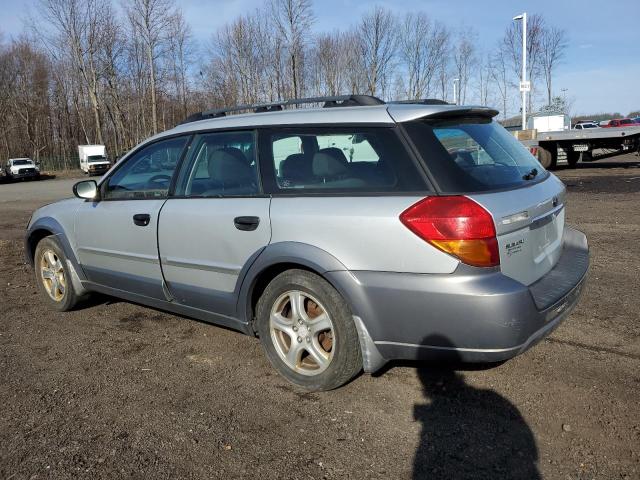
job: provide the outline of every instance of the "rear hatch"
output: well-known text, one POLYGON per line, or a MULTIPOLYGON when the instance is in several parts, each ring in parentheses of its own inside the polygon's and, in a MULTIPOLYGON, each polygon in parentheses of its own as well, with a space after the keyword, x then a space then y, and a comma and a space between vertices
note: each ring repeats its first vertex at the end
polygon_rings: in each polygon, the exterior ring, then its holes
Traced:
POLYGON ((528 286, 543 276, 557 263, 562 251, 565 216, 564 207, 565 188, 561 181, 546 171, 521 143, 491 118, 493 110, 445 112, 445 116, 433 116, 404 123, 405 130, 421 156, 439 193, 446 195, 465 195, 481 205, 493 216, 500 257, 500 268, 504 274, 528 286))
POLYGON ((521 282, 526 285, 530 285, 543 276, 556 264, 561 254, 565 219, 564 202, 564 188, 560 181, 550 175, 547 179, 533 186, 497 193, 468 195, 491 213, 495 224, 500 256, 501 269, 504 274, 521 282))

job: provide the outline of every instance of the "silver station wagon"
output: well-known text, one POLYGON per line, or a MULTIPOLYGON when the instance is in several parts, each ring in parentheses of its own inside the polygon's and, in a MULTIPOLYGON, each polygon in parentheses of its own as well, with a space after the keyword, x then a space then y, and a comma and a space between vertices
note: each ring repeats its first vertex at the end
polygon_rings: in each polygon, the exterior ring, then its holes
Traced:
POLYGON ((390 360, 461 360, 465 362, 500 362, 522 353, 552 331, 576 306, 588 269, 589 255, 585 235, 565 225, 565 187, 493 119, 498 112, 484 107, 450 105, 434 100, 386 103, 374 97, 354 95, 297 100, 203 112, 137 146, 98 182, 88 179, 74 185, 75 197, 36 210, 26 232, 26 252, 45 300, 58 311, 70 310, 90 292, 98 292, 231 328, 259 338, 272 365, 288 380, 310 391, 337 388, 362 371, 375 372, 390 360), (290 108, 305 103, 316 107, 290 108))

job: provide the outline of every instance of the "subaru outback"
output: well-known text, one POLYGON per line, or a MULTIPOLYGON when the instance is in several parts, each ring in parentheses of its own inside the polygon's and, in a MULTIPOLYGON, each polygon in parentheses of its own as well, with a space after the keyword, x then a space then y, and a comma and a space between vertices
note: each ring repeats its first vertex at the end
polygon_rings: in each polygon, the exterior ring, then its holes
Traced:
POLYGON ((203 112, 137 146, 99 180, 79 181, 72 190, 76 196, 38 209, 27 227, 25 248, 44 298, 55 310, 68 311, 93 291, 231 328, 258 337, 272 366, 288 380, 308 390, 326 390, 342 386, 361 371, 375 372, 392 359, 443 361, 452 357, 467 362, 501 362, 524 352, 556 328, 577 304, 590 261, 585 235, 565 224, 565 186, 494 120, 497 111, 484 107, 449 105, 439 101, 385 102, 367 95, 305 99, 203 112), (312 108, 288 108, 306 103, 323 105, 312 108))

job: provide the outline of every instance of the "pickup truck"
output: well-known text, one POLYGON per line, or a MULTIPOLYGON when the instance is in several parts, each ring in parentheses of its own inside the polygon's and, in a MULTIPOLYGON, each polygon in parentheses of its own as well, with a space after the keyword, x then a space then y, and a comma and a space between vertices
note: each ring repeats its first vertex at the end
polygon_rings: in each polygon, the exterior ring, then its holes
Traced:
POLYGON ((40 177, 39 167, 29 158, 15 158, 8 160, 4 167, 4 171, 5 177, 9 180, 25 179, 25 178, 38 180, 40 177))
POLYGON ((622 119, 613 119, 604 125, 603 124, 603 128, 628 127, 631 126, 637 126, 636 122, 632 119, 628 118, 624 118, 622 119))

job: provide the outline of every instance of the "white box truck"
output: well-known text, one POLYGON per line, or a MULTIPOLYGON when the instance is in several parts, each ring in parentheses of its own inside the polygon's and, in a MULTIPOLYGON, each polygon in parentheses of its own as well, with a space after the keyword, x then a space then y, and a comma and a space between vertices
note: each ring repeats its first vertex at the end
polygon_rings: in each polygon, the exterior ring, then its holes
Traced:
POLYGON ((560 131, 569 130, 571 125, 569 116, 562 114, 535 114, 530 117, 528 123, 528 128, 537 130, 539 133, 560 131))
POLYGON ((103 174, 110 168, 111 164, 106 156, 106 149, 104 145, 79 145, 78 148, 80 167, 82 171, 90 175, 103 174))

